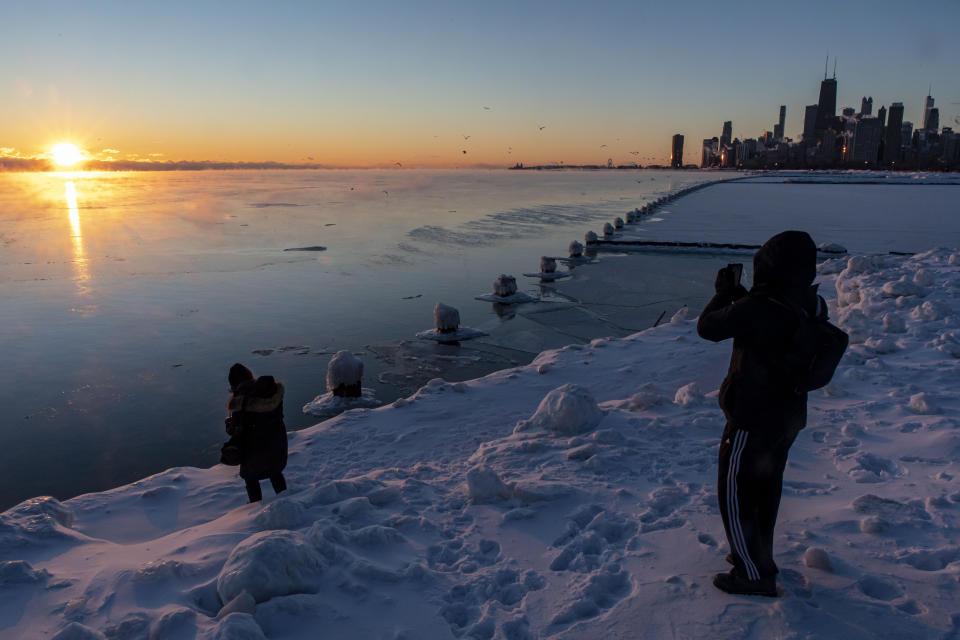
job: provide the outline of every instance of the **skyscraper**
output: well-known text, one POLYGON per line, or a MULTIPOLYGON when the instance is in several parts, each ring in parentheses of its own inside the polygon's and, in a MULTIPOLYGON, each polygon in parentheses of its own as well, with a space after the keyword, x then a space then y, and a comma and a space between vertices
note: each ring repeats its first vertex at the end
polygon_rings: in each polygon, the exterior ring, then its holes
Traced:
POLYGON ((732 139, 732 121, 725 121, 723 124, 722 133, 720 139, 719 144, 721 148, 725 146, 730 144, 732 139))
POLYGON ((682 168, 683 163, 682 160, 684 136, 681 134, 675 134, 672 139, 672 146, 671 167, 676 168, 682 168))
POLYGON ((895 102, 890 105, 890 108, 887 113, 887 125, 884 149, 884 162, 887 164, 893 164, 899 161, 901 145, 902 145, 901 128, 903 123, 904 107, 901 102, 895 102))
POLYGON ((865 116, 856 121, 851 158, 853 162, 859 165, 874 165, 878 160, 878 151, 883 131, 879 118, 869 116, 865 116))
POLYGON ((935 109, 934 108, 934 98, 928 94, 925 99, 924 106, 924 110, 922 122, 922 129, 929 131, 930 129, 929 122, 931 110, 935 109))
POLYGON ((825 78, 821 83, 819 98, 817 107, 816 124, 815 129, 818 135, 830 127, 832 121, 836 114, 837 81, 835 77, 829 79, 825 78))
POLYGON ((885 107, 882 105, 878 111, 877 116, 879 120, 882 127, 886 127, 886 119, 887 111, 885 107))
POLYGON ((702 143, 701 156, 701 168, 712 166, 713 162, 713 143, 715 139, 704 139, 702 143))
POLYGON ((778 141, 784 138, 786 106, 781 104, 779 114, 779 120, 778 124, 774 128, 774 139, 778 141))
POLYGON ((818 105, 806 105, 805 110, 803 132, 804 143, 805 142, 809 143, 815 139, 815 132, 817 117, 818 105))
POLYGON ((923 128, 929 133, 936 133, 939 128, 939 108, 933 107, 926 112, 926 121, 923 128))

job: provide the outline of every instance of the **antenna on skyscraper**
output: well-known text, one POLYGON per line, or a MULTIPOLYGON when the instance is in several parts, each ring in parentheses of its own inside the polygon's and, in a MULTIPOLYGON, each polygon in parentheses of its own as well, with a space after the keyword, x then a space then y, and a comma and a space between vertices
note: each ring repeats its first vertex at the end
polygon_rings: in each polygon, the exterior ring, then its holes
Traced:
POLYGON ((827 78, 827 70, 829 58, 829 52, 827 52, 827 55, 825 61, 824 80, 828 79, 827 78))
POLYGON ((833 74, 833 78, 835 81, 836 77, 836 70, 838 57, 835 57, 835 61, 833 74))

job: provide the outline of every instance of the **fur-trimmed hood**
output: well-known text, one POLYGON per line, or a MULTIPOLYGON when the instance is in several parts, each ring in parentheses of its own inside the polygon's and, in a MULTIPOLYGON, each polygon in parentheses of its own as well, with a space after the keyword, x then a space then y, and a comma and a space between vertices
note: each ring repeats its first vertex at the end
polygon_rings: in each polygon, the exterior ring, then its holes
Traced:
POLYGON ((227 410, 231 412, 270 413, 282 405, 284 392, 284 386, 279 382, 274 380, 272 376, 262 376, 259 378, 242 384, 231 395, 227 405, 227 410))

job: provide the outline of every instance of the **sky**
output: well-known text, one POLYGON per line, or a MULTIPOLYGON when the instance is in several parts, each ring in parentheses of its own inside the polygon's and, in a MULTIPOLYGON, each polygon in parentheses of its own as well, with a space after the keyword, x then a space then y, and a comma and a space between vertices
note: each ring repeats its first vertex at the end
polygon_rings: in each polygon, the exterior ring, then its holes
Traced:
POLYGON ((158 162, 195 161, 313 163, 329 166, 506 166, 515 163, 667 163, 673 133, 685 134, 685 162, 698 162, 701 139, 719 135, 723 120, 732 120, 735 137, 755 137, 774 126, 781 103, 787 106, 786 134, 795 137, 802 129, 803 105, 816 103, 826 55, 837 58, 838 106, 859 107, 861 95, 873 95, 874 107, 902 100, 908 121, 920 122, 923 97, 931 84, 944 127, 960 116, 960 36, 960 2, 949 0, 916 3, 754 2, 720 3, 713 1, 631 2, 471 2, 363 1, 189 2, 0 0, 0 156, 30 157, 45 154, 56 142, 71 141, 93 158, 158 162))

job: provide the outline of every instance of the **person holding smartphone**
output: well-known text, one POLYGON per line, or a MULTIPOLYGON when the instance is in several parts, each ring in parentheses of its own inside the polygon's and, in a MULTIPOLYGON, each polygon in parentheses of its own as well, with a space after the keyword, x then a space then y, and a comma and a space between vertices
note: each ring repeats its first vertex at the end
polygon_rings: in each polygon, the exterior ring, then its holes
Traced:
POLYGON ((800 322, 794 308, 825 319, 825 306, 812 283, 816 275, 816 246, 808 234, 801 231, 785 231, 770 238, 755 254, 753 285, 749 292, 740 282, 742 265, 732 264, 720 269, 715 280, 715 294, 700 315, 697 328, 701 337, 715 342, 734 338, 729 368, 720 389, 719 402, 727 420, 720 444, 717 488, 721 515, 731 552, 727 559, 733 566, 732 570, 715 575, 714 585, 725 592, 775 597, 777 566, 773 557, 773 539, 788 451, 806 420, 807 393, 797 391, 787 355, 792 337, 800 322))

